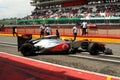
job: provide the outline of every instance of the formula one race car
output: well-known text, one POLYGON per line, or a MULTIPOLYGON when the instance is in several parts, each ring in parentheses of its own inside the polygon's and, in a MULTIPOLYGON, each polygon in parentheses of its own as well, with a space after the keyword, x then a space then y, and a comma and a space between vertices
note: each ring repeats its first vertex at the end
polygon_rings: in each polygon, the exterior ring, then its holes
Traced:
POLYGON ((35 39, 31 39, 26 41, 19 47, 19 51, 25 56, 27 56, 38 53, 77 53, 75 52, 79 49, 81 49, 88 52, 92 55, 96 55, 100 53, 98 52, 102 52, 106 54, 112 54, 112 50, 108 48, 105 47, 105 44, 96 42, 94 42, 87 40, 71 40, 65 39, 63 40, 59 38, 55 35, 48 35, 50 36, 45 36, 41 38, 35 39))

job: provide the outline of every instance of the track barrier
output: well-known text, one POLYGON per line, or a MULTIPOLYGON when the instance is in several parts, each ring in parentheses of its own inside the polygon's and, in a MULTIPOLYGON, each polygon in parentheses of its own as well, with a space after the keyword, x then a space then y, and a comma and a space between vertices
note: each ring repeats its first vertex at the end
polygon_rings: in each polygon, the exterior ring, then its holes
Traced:
MULTIPOLYGON (((120 25, 100 25, 90 24, 88 25, 87 34, 83 36, 81 34, 81 28, 79 25, 78 29, 77 40, 87 39, 98 42, 102 42, 115 43, 120 43, 120 25)), ((39 38, 40 36, 40 32, 39 25, 17 25, 16 30, 17 28, 17 34, 20 35, 27 34, 31 34, 34 36, 32 37, 39 38)), ((73 35, 72 28, 74 25, 61 25, 60 27, 59 25, 59 30, 60 36, 63 36, 63 38, 68 38, 66 37, 73 39, 73 35)), ((0 36, 13 36, 13 31, 14 31, 11 25, 7 26, 7 24, 0 32, 0 36)), ((52 30, 51 34, 56 34, 56 27, 57 29, 58 25, 52 25, 51 28, 52 30)))
POLYGON ((58 65, 54 64, 41 61, 39 61, 27 58, 22 57, 9 54, 8 53, 0 52, 0 80, 120 80, 120 78, 112 76, 109 76, 97 73, 90 72, 81 70, 68 67, 58 65))

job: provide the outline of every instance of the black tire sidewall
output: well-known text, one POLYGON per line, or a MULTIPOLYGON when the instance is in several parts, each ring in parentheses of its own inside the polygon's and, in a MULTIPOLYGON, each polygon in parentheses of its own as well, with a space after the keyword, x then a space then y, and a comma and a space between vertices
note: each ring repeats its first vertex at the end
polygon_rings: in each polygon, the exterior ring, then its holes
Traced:
POLYGON ((21 53, 25 56, 29 56, 33 54, 34 50, 33 49, 33 45, 29 43, 24 43, 26 44, 23 44, 20 48, 21 53))
POLYGON ((99 45, 96 43, 90 43, 88 47, 88 51, 89 51, 91 55, 97 55, 99 51, 99 45))

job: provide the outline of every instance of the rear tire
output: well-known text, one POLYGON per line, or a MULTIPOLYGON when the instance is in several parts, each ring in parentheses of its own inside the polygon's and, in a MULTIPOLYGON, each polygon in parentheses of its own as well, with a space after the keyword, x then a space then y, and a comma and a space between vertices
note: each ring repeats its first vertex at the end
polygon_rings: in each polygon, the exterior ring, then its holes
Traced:
POLYGON ((24 43, 26 44, 23 44, 20 48, 21 53, 25 56, 29 56, 33 54, 34 53, 34 49, 32 44, 28 43, 24 43))
POLYGON ((91 55, 97 55, 99 51, 99 45, 96 43, 90 43, 88 46, 88 50, 91 55))

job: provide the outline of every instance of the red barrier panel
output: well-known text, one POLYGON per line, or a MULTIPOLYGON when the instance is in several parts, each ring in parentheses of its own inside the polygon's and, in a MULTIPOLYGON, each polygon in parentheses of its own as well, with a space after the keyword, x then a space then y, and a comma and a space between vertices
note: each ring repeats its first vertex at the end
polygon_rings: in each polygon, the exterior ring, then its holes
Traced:
MULTIPOLYGON (((102 37, 102 35, 104 39, 104 37, 109 38, 118 38, 116 39, 120 38, 120 25, 102 25, 88 24, 87 34, 88 33, 86 36, 91 37, 91 36, 94 37, 102 37)), ((17 30, 16 28, 18 34, 31 34, 38 35, 40 34, 40 30, 39 26, 35 25, 37 26, 33 25, 29 26, 31 25, 20 25, 22 26, 17 26, 17 30)), ((73 33, 72 29, 74 25, 62 25, 64 26, 59 26, 59 31, 60 35, 63 36, 72 36, 73 38, 73 33)), ((11 34, 13 33, 13 29, 12 26, 5 26, 3 29, 5 30, 1 31, 0 30, 0 34, 11 34)), ((55 26, 51 26, 52 32, 52 34, 56 34, 56 28, 58 27, 57 25, 55 26)), ((78 32, 77 36, 81 36, 80 37, 82 36, 81 32, 82 34, 81 30, 82 32, 80 25, 78 28, 78 32)))
POLYGON ((6 53, 0 52, 0 80, 120 80, 120 78, 114 77, 113 76, 109 77, 108 77, 105 75, 100 74, 86 71, 75 69, 67 67, 62 66, 49 63, 35 60, 21 57, 13 55, 8 54, 6 53))

